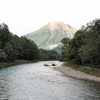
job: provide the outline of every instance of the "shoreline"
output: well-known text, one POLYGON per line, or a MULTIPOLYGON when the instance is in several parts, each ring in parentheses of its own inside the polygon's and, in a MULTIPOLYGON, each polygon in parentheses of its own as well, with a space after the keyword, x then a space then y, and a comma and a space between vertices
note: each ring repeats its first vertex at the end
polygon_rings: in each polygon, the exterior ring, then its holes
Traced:
POLYGON ((16 60, 12 62, 10 62, 0 63, 0 70, 3 69, 8 68, 6 67, 17 65, 21 64, 34 63, 40 61, 38 60, 31 61, 27 60, 16 60))
POLYGON ((53 69, 57 70, 63 73, 65 76, 70 77, 77 78, 78 79, 87 80, 91 81, 100 82, 100 77, 95 76, 87 74, 78 70, 76 70, 70 67, 62 65, 62 67, 56 67, 56 65, 53 69))

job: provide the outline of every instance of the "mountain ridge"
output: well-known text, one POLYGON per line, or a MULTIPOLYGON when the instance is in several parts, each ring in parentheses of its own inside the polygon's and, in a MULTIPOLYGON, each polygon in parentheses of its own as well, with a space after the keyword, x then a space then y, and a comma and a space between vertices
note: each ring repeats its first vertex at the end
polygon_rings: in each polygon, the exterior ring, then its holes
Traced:
POLYGON ((25 35, 26 38, 27 36, 27 38, 32 40, 36 43, 39 48, 48 49, 52 49, 56 47, 60 44, 60 42, 64 37, 73 38, 74 35, 77 30, 73 27, 68 24, 64 24, 63 22, 59 21, 57 22, 51 22, 44 26, 38 30, 36 31, 25 35))
MULTIPOLYGON (((57 26, 57 25, 62 27, 65 31, 69 31, 69 28, 74 29, 76 28, 74 28, 68 24, 64 24, 64 23, 60 21, 58 22, 52 22, 48 23, 48 27, 50 31, 51 29, 51 33, 57 26)), ((71 33, 70 36, 71 34, 71 39, 73 37, 71 33)))

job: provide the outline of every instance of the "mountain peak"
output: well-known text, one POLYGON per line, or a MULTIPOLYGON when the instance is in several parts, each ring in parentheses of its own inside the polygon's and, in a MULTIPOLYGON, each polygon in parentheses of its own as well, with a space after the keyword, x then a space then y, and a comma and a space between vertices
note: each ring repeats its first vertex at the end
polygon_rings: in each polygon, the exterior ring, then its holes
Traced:
POLYGON ((47 25, 52 32, 54 28, 55 29, 57 26, 62 25, 63 25, 63 22, 59 21, 57 22, 51 22, 47 24, 49 25, 47 25))
POLYGON ((63 24, 63 22, 61 21, 57 21, 48 23, 49 24, 63 24))
POLYGON ((51 22, 47 24, 48 28, 49 29, 51 33, 55 30, 53 29, 59 29, 57 28, 62 29, 67 33, 69 32, 69 36, 67 37, 72 38, 73 38, 73 36, 71 32, 69 31, 74 30, 76 33, 76 29, 69 25, 70 24, 65 24, 61 21, 57 21, 59 22, 51 22))
POLYGON ((66 37, 71 38, 73 38, 74 35, 77 30, 68 24, 64 24, 63 22, 59 21, 57 22, 51 22, 46 25, 37 31, 30 33, 26 35, 25 36, 30 39, 34 41, 37 45, 39 48, 49 49, 53 49, 53 48, 58 46, 59 45, 61 40, 66 37))

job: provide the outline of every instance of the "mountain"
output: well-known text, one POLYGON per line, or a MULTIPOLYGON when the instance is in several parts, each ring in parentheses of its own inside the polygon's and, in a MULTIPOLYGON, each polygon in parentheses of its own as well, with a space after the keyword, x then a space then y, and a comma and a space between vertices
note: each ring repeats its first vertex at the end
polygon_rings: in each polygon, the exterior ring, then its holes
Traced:
POLYGON ((74 35, 77 30, 71 26, 67 24, 64 24, 64 23, 60 21, 61 22, 53 22, 49 23, 40 29, 36 31, 25 35, 26 38, 27 36, 27 38, 32 40, 36 43, 39 48, 48 49, 53 49, 57 47, 59 47, 59 45, 61 45, 60 41, 65 37, 73 38, 74 35))

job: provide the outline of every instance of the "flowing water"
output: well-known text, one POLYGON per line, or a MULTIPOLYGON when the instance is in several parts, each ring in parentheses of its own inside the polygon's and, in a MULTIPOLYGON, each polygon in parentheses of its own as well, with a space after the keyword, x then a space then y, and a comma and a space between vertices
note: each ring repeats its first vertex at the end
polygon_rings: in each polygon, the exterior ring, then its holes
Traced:
POLYGON ((76 79, 63 76, 62 73, 59 72, 53 69, 52 63, 56 64, 57 68, 58 66, 60 67, 61 63, 57 61, 44 61, 42 62, 35 63, 16 65, 17 66, 12 66, 2 70, 0 70, 0 100, 100 100, 100 83, 92 82, 76 79), (47 64, 51 66, 47 67, 49 66, 44 66, 44 64, 47 64))

